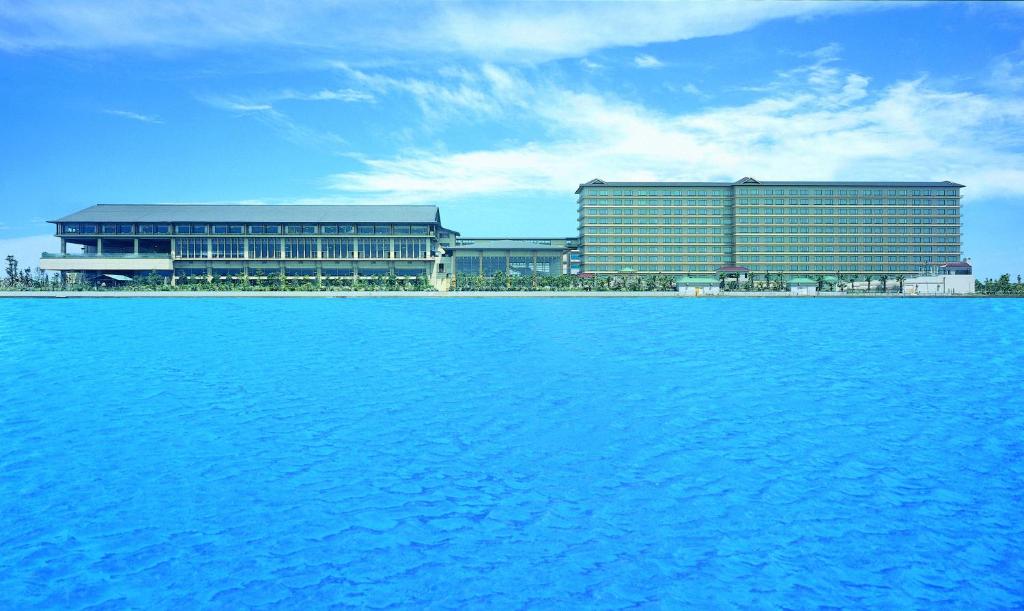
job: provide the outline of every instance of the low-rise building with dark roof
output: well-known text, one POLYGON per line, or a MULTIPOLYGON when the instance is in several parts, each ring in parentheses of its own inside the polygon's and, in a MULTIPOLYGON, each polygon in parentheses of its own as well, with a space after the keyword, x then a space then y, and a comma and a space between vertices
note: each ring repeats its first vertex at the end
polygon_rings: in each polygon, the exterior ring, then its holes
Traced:
POLYGON ((174 282, 184 278, 245 278, 278 276, 313 279, 317 278, 395 275, 406 278, 424 276, 434 280, 445 273, 445 246, 453 244, 459 234, 442 226, 437 206, 337 205, 96 205, 52 221, 61 244, 60 253, 44 253, 40 268, 75 274, 97 281, 113 276, 136 278, 155 273, 174 282))

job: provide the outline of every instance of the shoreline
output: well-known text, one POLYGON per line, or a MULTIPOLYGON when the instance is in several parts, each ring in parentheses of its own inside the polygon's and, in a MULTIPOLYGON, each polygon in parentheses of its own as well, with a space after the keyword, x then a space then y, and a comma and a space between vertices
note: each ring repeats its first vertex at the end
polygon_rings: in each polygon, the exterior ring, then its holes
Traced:
POLYGON ((784 292, 732 292, 715 295, 692 296, 672 291, 481 291, 477 292, 399 291, 0 291, 0 299, 127 298, 360 298, 380 299, 393 298, 556 298, 669 298, 694 299, 771 298, 800 298, 804 299, 863 298, 876 299, 899 298, 957 298, 1016 297, 1011 295, 949 294, 886 294, 826 292, 810 295, 803 295, 784 292))

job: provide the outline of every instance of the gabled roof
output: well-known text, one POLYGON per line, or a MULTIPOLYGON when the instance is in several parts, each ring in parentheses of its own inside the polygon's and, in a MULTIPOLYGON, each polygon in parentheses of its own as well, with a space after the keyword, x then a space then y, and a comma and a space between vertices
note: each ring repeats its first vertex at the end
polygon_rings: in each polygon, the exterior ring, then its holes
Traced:
POLYGON ((762 184, 754 178, 749 177, 744 177, 734 184, 762 184))
POLYGON ((87 208, 50 222, 133 222, 264 223, 440 223, 439 212, 437 206, 429 205, 246 205, 239 204, 217 205, 181 204, 100 204, 87 208))

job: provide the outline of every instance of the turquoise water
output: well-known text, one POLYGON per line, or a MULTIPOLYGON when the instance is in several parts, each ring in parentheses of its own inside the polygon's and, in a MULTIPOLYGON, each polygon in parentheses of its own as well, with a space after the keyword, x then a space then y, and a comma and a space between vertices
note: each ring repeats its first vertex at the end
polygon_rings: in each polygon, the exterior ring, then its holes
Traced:
POLYGON ((0 301, 0 607, 125 608, 356 607, 508 608, 621 607, 1021 607, 1024 596, 1024 300, 661 300, 623 299, 501 300, 96 299, 0 301))

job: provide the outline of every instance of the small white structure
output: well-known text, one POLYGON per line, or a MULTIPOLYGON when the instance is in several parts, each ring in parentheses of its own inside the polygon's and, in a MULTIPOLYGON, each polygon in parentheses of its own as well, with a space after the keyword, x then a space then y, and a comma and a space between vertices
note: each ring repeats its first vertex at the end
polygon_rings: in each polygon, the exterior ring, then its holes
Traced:
POLYGON ((817 295, 817 281, 806 277, 799 277, 789 280, 789 289, 791 294, 798 295, 817 295))
POLYGON ((676 284, 677 290, 681 295, 691 296, 714 295, 720 294, 719 279, 710 277, 676 277, 676 284))
POLYGON ((975 294, 975 280, 972 267, 969 261, 961 261, 959 262, 947 263, 938 267, 938 274, 932 275, 915 277, 904 280, 903 293, 908 294, 926 295, 931 294, 975 294))

